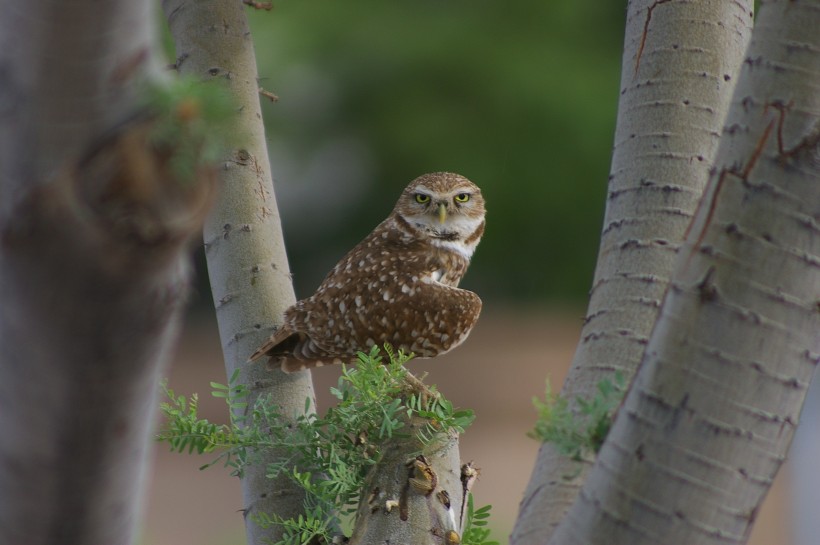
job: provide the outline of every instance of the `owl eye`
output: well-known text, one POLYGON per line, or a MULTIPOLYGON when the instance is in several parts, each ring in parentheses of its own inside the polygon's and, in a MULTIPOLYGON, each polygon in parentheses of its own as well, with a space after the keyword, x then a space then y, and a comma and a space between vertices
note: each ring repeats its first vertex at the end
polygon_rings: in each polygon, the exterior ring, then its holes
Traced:
POLYGON ((428 203, 429 202, 431 198, 429 195, 421 193, 416 193, 414 197, 416 202, 422 204, 428 203))
POLYGON ((470 193, 460 193, 455 196, 455 201, 458 202, 463 203, 469 201, 470 197, 470 193))

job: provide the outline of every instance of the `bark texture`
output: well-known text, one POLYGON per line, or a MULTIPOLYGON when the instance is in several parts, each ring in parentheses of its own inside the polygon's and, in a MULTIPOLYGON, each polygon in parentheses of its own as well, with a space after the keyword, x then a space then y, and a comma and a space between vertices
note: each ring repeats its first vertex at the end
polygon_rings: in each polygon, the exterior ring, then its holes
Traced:
POLYGON ((676 264, 676 270, 637 376, 578 499, 550 542, 562 544, 745 544, 761 502, 786 455, 809 383, 820 356, 818 301, 820 297, 820 99, 820 2, 780 2, 763 3, 722 137, 716 167, 676 264))
MULTIPOLYGON (((752 1, 633 0, 628 7, 619 108, 603 231, 596 270, 581 338, 561 394, 568 399, 594 394, 597 383, 618 371, 631 378, 643 354, 686 231, 705 187, 742 59, 751 32, 752 1)), ((523 545, 546 541, 572 505, 590 466, 585 464, 579 473, 578 463, 559 454, 549 443, 541 446, 510 542, 523 545)))
POLYGON ((418 545, 455 544, 460 542, 468 484, 473 482, 461 467, 458 446, 458 436, 452 435, 424 446, 415 437, 415 432, 427 424, 427 420, 417 419, 408 426, 411 437, 393 439, 382 446, 384 457, 370 474, 358 508, 356 524, 350 539, 350 545, 363 545, 387 543, 410 543, 418 545), (415 456, 416 452, 423 452, 421 457, 415 456))
MULTIPOLYGON (((281 321, 284 310, 295 301, 274 193, 261 116, 255 55, 242 2, 163 0, 163 7, 175 42, 179 72, 200 78, 204 84, 224 85, 240 108, 226 127, 224 136, 230 149, 220 172, 223 190, 204 227, 204 241, 209 273, 227 373, 240 369, 240 382, 247 385, 251 393, 249 405, 259 396, 269 396, 281 407, 284 414, 302 414, 306 400, 315 398, 309 372, 287 374, 267 368, 265 362, 247 363, 248 357, 281 321)), ((272 451, 264 459, 246 468, 242 483, 247 540, 250 545, 278 541, 281 537, 280 527, 263 528, 253 522, 253 514, 261 512, 291 518, 303 512, 302 493, 286 476, 272 481, 265 476, 267 463, 276 459, 280 454, 272 451)))
POLYGON ((187 241, 200 229, 213 188, 212 175, 179 181, 167 163, 171 149, 159 149, 149 141, 154 119, 137 113, 139 93, 152 75, 154 17, 149 2, 73 0, 24 5, 10 1, 0 1, 0 203, 0 501, 0 544, 124 545, 133 542, 148 464, 146 457, 156 405, 157 377, 168 360, 187 286, 187 241))

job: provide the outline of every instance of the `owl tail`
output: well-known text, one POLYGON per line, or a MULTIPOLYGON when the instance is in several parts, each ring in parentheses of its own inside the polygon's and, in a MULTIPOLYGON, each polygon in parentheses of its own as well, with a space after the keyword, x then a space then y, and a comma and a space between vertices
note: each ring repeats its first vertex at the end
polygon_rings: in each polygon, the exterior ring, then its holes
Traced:
POLYGON ((248 361, 254 361, 265 355, 273 357, 280 356, 284 356, 292 352, 292 348, 298 340, 298 335, 294 334, 287 328, 283 326, 276 331, 249 357, 248 361))
POLYGON ((341 362, 340 358, 330 357, 322 352, 304 334, 294 333, 283 327, 278 330, 249 357, 248 361, 255 361, 264 356, 269 356, 268 366, 273 367, 279 367, 284 373, 290 373, 312 368, 341 362))

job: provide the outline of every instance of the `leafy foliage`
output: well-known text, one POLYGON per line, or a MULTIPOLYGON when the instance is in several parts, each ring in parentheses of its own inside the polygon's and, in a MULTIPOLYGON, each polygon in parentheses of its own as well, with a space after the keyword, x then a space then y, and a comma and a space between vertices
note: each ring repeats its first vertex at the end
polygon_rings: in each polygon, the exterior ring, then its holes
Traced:
POLYGON ((487 526, 490 515, 491 506, 487 505, 475 510, 472 494, 468 494, 467 499, 467 508, 464 528, 462 538, 462 545, 499 545, 499 541, 489 540, 490 531, 487 526))
POLYGON ((204 85, 198 80, 188 77, 177 77, 164 81, 162 85, 152 85, 147 88, 144 98, 146 108, 156 119, 150 136, 152 144, 158 149, 169 153, 169 167, 182 182, 194 179, 197 169, 205 165, 213 163, 223 156, 224 144, 221 140, 220 125, 225 122, 234 110, 229 96, 221 87, 214 85, 204 85))
POLYGON ((616 373, 613 381, 605 379, 598 383, 595 395, 590 399, 576 397, 575 402, 577 409, 573 410, 566 399, 553 394, 548 381, 544 401, 534 398, 533 403, 538 411, 538 420, 534 430, 527 435, 541 441, 552 443, 560 453, 579 461, 586 456, 596 455, 608 434, 616 410, 620 403, 626 390, 625 379, 621 373, 616 373))
MULTIPOLYGON (((422 445, 426 445, 450 433, 462 433, 475 417, 472 411, 456 409, 433 389, 421 393, 410 388, 412 383, 403 364, 411 358, 400 352, 396 355, 386 346, 389 361, 383 362, 378 349, 374 347, 370 354, 359 354, 359 363, 354 367, 344 366, 338 385, 330 390, 339 403, 321 416, 309 412, 311 400, 306 400, 304 415, 284 415, 270 397, 260 397, 252 405, 247 402, 248 392, 245 386, 238 383, 238 371, 233 374, 228 385, 212 382, 213 396, 225 399, 230 411, 230 424, 217 425, 197 416, 198 400, 196 393, 189 397, 178 395, 163 383, 167 401, 160 404, 167 421, 167 429, 158 435, 158 440, 167 441, 177 452, 218 453, 217 457, 203 468, 221 462, 232 469, 232 475, 241 475, 244 465, 253 462, 255 454, 274 447, 288 455, 267 467, 268 478, 287 477, 305 491, 304 514, 295 519, 283 519, 274 514, 254 514, 255 521, 262 526, 279 525, 283 531, 282 545, 294 545, 322 539, 329 543, 340 528, 350 521, 355 513, 368 470, 382 458, 382 442, 407 431, 405 422, 418 416, 428 423, 415 434, 422 445)), ((472 543, 490 545, 480 527, 485 525, 489 510, 487 506, 468 516, 475 529, 472 543)))

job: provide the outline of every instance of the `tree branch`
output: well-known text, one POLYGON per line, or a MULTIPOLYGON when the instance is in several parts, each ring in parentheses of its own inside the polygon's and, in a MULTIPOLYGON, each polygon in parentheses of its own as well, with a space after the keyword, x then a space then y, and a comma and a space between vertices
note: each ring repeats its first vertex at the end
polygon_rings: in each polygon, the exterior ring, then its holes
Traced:
MULTIPOLYGON (((640 361, 673 270, 675 259, 706 182, 751 26, 752 2, 643 0, 629 3, 622 69, 621 91, 605 218, 594 281, 580 341, 561 394, 572 403, 577 396, 592 397, 599 382, 619 372, 629 381, 640 361)), ((512 544, 545 543, 574 501, 590 467, 561 455, 547 442, 540 449, 511 538, 512 544)))
POLYGON ((676 263, 676 270, 637 376, 581 494, 550 542, 563 544, 704 544, 745 543, 764 497, 786 455, 820 351, 817 334, 820 323, 816 306, 820 287, 820 265, 817 260, 820 234, 814 219, 820 215, 820 171, 816 157, 820 130, 820 102, 816 90, 820 77, 819 3, 772 2, 763 4, 731 106, 710 183, 676 263))
MULTIPOLYGON (((177 49, 179 72, 201 79, 204 84, 224 85, 240 107, 224 129, 224 136, 230 148, 220 173, 224 191, 205 225, 204 238, 209 273, 228 376, 240 368, 240 382, 250 389, 249 406, 260 396, 269 396, 280 405, 282 414, 301 414, 306 400, 315 398, 309 371, 287 375, 276 369, 268 369, 264 361, 246 363, 248 357, 281 319, 285 309, 295 301, 272 182, 259 101, 255 56, 245 14, 241 2, 164 0, 163 6, 177 49)), ((247 539, 250 544, 279 541, 282 529, 274 525, 265 529, 253 522, 255 513, 276 514, 286 519, 299 515, 302 509, 302 493, 286 476, 271 480, 266 478, 266 464, 278 459, 279 453, 270 451, 264 459, 246 468, 242 481, 247 539)))
POLYGON ((153 72, 153 20, 149 2, 99 2, 79 1, 24 5, 2 2, 0 68, 0 247, 0 429, 0 543, 87 545, 129 544, 134 538, 147 468, 146 456, 156 403, 156 378, 167 362, 187 289, 186 242, 199 230, 213 191, 213 176, 201 171, 182 181, 169 163, 176 151, 173 141, 159 145, 152 137, 158 120, 140 99, 153 72))

